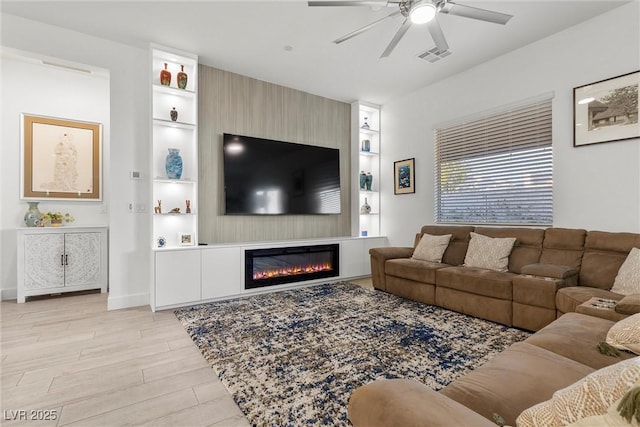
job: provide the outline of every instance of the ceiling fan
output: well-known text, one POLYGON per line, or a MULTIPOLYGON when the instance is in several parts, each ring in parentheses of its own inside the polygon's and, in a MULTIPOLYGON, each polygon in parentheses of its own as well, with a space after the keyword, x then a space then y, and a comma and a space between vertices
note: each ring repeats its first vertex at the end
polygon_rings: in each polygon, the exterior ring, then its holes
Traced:
MULTIPOLYGON (((449 0, 335 0, 333 1, 308 1, 308 6, 376 6, 395 7, 399 8, 392 13, 333 41, 334 43, 339 44, 356 36, 391 18, 401 15, 404 19, 402 24, 382 54, 380 58, 388 57, 408 30, 412 24, 426 24, 430 34, 436 46, 436 53, 448 53, 449 46, 436 17, 438 13, 450 14, 504 25, 514 16, 502 13, 459 4, 449 0)), ((421 57, 432 50, 419 55, 421 57)))

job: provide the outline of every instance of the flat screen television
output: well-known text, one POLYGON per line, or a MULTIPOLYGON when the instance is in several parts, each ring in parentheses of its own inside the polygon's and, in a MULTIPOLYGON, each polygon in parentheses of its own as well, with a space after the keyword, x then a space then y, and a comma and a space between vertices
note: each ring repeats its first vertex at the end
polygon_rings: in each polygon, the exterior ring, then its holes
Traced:
POLYGON ((272 140, 224 133, 223 138, 223 166, 225 209, 225 215, 286 215, 309 214, 341 214, 340 167, 340 154, 338 149, 272 140))

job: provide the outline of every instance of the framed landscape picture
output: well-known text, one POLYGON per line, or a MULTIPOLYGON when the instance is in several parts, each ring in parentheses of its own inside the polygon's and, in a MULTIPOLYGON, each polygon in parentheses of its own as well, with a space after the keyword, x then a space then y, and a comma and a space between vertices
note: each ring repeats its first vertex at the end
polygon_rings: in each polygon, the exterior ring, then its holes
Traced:
POLYGON ((403 160, 394 162, 394 194, 404 194, 415 193, 415 159, 413 158, 403 160))
POLYGON ((85 122, 73 120, 22 114, 22 153, 21 193, 22 199, 67 199, 97 201, 101 199, 101 149, 102 125, 98 123, 85 122))
POLYGON ((630 73, 597 82, 574 88, 573 92, 574 114, 574 147, 592 144, 638 138, 640 137, 640 126, 638 120, 638 90, 640 83, 640 70, 630 73))
POLYGON ((194 238, 194 234, 190 232, 180 232, 178 235, 178 244, 181 246, 191 246, 195 245, 194 238))

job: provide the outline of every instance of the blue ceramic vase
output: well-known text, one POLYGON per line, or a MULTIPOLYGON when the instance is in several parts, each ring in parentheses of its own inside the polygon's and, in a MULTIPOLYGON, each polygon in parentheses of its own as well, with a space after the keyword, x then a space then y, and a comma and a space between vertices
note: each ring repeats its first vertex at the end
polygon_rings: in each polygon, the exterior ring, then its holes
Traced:
POLYGON ((183 162, 182 158, 179 153, 179 149, 173 148, 168 148, 169 153, 166 157, 165 169, 168 179, 180 179, 182 175, 183 166, 183 162))

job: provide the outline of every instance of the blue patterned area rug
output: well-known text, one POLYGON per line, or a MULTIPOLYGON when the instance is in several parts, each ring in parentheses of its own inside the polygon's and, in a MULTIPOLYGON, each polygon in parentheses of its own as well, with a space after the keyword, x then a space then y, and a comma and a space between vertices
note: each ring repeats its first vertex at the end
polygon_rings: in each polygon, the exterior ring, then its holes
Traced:
POLYGON ((178 309, 175 313, 199 349, 215 371, 251 424, 260 426, 307 425, 347 425, 347 405, 350 394, 358 387, 380 378, 412 378, 438 390, 466 372, 482 364, 513 343, 525 339, 529 333, 348 283, 336 283, 272 293, 178 309))

